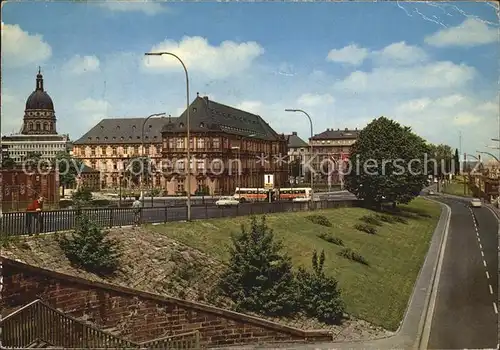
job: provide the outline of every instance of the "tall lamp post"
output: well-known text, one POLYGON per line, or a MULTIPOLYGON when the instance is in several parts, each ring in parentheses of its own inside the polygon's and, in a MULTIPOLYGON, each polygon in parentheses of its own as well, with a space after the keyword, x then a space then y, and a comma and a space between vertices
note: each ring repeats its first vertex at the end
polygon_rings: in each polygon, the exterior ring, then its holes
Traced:
POLYGON ((146 123, 149 119, 153 117, 164 116, 167 114, 165 113, 157 113, 149 115, 147 118, 145 118, 142 125, 141 134, 141 155, 143 159, 142 160, 141 169, 143 170, 141 173, 140 178, 141 196, 142 202, 142 206, 144 206, 144 200, 143 185, 144 169, 142 169, 144 165, 145 148, 144 145, 144 131, 146 123))
POLYGON ((240 165, 241 161, 240 152, 240 146, 234 146, 230 148, 233 150, 237 150, 238 162, 239 162, 238 166, 237 181, 237 188, 239 189, 241 187, 240 176, 240 165))
POLYGON ((191 170, 190 147, 190 113, 189 106, 190 102, 189 97, 189 80, 188 71, 184 63, 179 56, 173 53, 169 52, 149 52, 144 54, 147 56, 157 56, 168 55, 173 57, 177 59, 181 64, 185 72, 186 88, 186 116, 187 138, 187 154, 188 172, 187 195, 187 221, 191 221, 191 170))
MULTIPOLYGON (((312 120, 308 113, 300 109, 285 109, 286 112, 298 112, 302 113, 306 115, 309 121, 310 125, 310 132, 311 138, 310 143, 311 141, 310 147, 310 151, 311 155, 309 156, 313 157, 313 145, 312 141, 313 133, 313 125, 312 120)), ((311 189, 313 192, 314 194, 313 184, 314 186, 314 175, 312 171, 309 171, 312 173, 310 174, 311 178, 310 181, 311 185, 311 189)))

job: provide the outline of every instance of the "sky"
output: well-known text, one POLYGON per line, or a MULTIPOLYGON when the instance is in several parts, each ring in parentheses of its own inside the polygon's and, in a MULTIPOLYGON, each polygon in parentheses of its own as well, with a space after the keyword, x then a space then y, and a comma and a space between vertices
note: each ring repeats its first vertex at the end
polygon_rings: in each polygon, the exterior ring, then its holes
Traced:
POLYGON ((145 57, 144 52, 170 51, 182 58, 189 72, 190 100, 194 100, 197 92, 215 101, 261 115, 278 133, 296 132, 305 140, 309 137, 309 122, 303 114, 285 112, 284 108, 299 108, 309 112, 313 121, 315 134, 327 129, 362 128, 374 118, 385 116, 407 126, 432 143, 443 143, 459 149, 462 133, 462 151, 476 155, 476 150, 497 152, 486 147, 494 145, 492 138, 499 138, 499 20, 497 7, 494 3, 433 2, 269 2, 120 2, 103 1, 99 2, 2 2, 1 134, 20 132, 26 99, 34 89, 38 65, 42 68, 45 88, 54 101, 59 133, 67 133, 75 141, 103 118, 140 117, 163 112, 178 117, 185 107, 186 91, 184 72, 180 63, 171 57, 145 57))

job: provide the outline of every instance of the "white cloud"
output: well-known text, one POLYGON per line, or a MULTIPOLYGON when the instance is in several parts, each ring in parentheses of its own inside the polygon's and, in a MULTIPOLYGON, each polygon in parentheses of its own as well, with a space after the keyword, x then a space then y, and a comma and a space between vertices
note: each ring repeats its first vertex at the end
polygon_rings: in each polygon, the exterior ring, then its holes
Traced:
POLYGON ((167 12, 167 7, 160 3, 146 0, 140 1, 109 0, 99 3, 99 6, 103 7, 115 12, 141 12, 147 15, 152 16, 160 13, 167 12))
MULTIPOLYGON (((264 53, 264 49, 256 42, 250 42, 238 43, 231 41, 224 41, 218 46, 214 46, 209 43, 207 39, 198 36, 192 37, 186 36, 179 42, 167 40, 154 46, 149 52, 158 52, 167 51, 175 54, 181 58, 186 66, 189 72, 196 72, 201 73, 211 78, 224 78, 236 73, 241 72, 249 68, 255 59, 264 53)), ((176 59, 167 55, 161 56, 146 56, 143 62, 145 68, 151 69, 180 70, 180 64, 176 59)))
POLYGON ((253 114, 260 115, 262 112, 264 108, 263 103, 260 101, 244 101, 234 106, 236 107, 235 108, 252 113, 253 114))
POLYGON ((352 73, 343 80, 334 84, 335 89, 344 91, 357 93, 367 91, 386 93, 400 92, 402 90, 450 89, 455 89, 464 86, 472 80, 476 74, 476 70, 472 67, 462 64, 457 65, 448 61, 442 61, 408 67, 383 67, 375 68, 370 72, 356 71, 352 73))
POLYGON ((1 120, 1 133, 6 134, 15 133, 19 131, 22 125, 24 106, 24 100, 10 91, 11 90, 3 88, 2 91, 2 95, 0 100, 0 104, 2 113, 1 120))
POLYGON ((107 118, 109 114, 108 113, 111 107, 111 105, 108 101, 104 100, 90 98, 86 98, 75 103, 73 108, 82 116, 81 120, 84 121, 83 130, 87 131, 103 118, 107 118))
POLYGON ((20 67, 32 64, 38 64, 43 62, 50 58, 52 54, 52 50, 50 45, 44 41, 42 35, 38 34, 31 34, 22 30, 20 26, 15 24, 13 25, 2 23, 1 24, 1 38, 2 44, 1 48, 2 64, 8 67, 20 67))
POLYGON ((331 104, 335 102, 335 99, 329 94, 315 94, 307 93, 300 96, 297 101, 299 105, 308 106, 318 106, 322 105, 331 104))
POLYGON ((75 55, 63 66, 63 70, 68 73, 78 75, 89 72, 99 71, 100 61, 96 56, 85 56, 75 55))
POLYGON ((369 53, 369 49, 359 47, 357 44, 352 44, 340 49, 334 49, 330 50, 327 56, 327 61, 350 64, 356 66, 361 64, 368 57, 369 53))
POLYGON ((493 28, 482 21, 474 18, 467 18, 464 22, 457 26, 449 28, 443 29, 425 38, 425 42, 430 45, 438 47, 459 46, 466 47, 470 47, 498 42, 499 40, 499 35, 498 28, 493 28))
POLYGON ((374 61, 379 65, 409 65, 426 62, 429 58, 427 54, 423 49, 419 47, 406 44, 406 42, 402 41, 401 42, 393 43, 378 51, 374 51, 371 55, 374 61))

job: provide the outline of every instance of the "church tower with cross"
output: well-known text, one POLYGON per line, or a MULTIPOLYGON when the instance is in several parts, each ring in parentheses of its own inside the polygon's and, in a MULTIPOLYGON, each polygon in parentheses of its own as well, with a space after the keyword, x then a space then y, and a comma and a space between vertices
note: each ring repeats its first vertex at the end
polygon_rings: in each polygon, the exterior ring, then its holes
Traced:
POLYGON ((22 129, 20 134, 27 135, 57 135, 56 126, 56 118, 52 99, 44 89, 44 82, 40 66, 36 78, 36 85, 35 90, 31 93, 26 102, 22 129))

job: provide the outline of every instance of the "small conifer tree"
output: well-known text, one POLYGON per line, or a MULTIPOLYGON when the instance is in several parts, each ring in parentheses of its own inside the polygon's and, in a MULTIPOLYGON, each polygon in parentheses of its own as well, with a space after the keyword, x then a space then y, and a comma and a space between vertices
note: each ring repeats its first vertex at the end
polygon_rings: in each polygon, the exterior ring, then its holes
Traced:
POLYGON ((241 234, 232 236, 233 245, 230 249, 230 256, 229 267, 222 277, 219 286, 223 295, 227 296, 235 302, 237 310, 255 312, 266 315, 275 316, 286 316, 294 313, 296 302, 294 274, 290 257, 281 253, 282 243, 275 240, 273 231, 266 224, 264 216, 259 223, 256 218, 252 217, 249 231, 242 224, 241 234))
POLYGON ((108 237, 108 233, 92 222, 86 214, 80 213, 77 218, 77 224, 75 230, 69 239, 66 235, 57 236, 57 239, 60 246, 71 263, 88 271, 102 275, 106 275, 114 273, 118 267, 121 254, 121 249, 118 241, 108 237))
POLYGON ((344 310, 344 305, 341 299, 341 293, 337 285, 337 281, 324 273, 323 269, 325 258, 324 250, 322 251, 319 258, 316 251, 313 252, 312 263, 313 271, 311 272, 303 268, 299 268, 297 275, 297 279, 299 302, 301 308, 308 316, 317 318, 320 321, 330 324, 340 323, 344 310))

